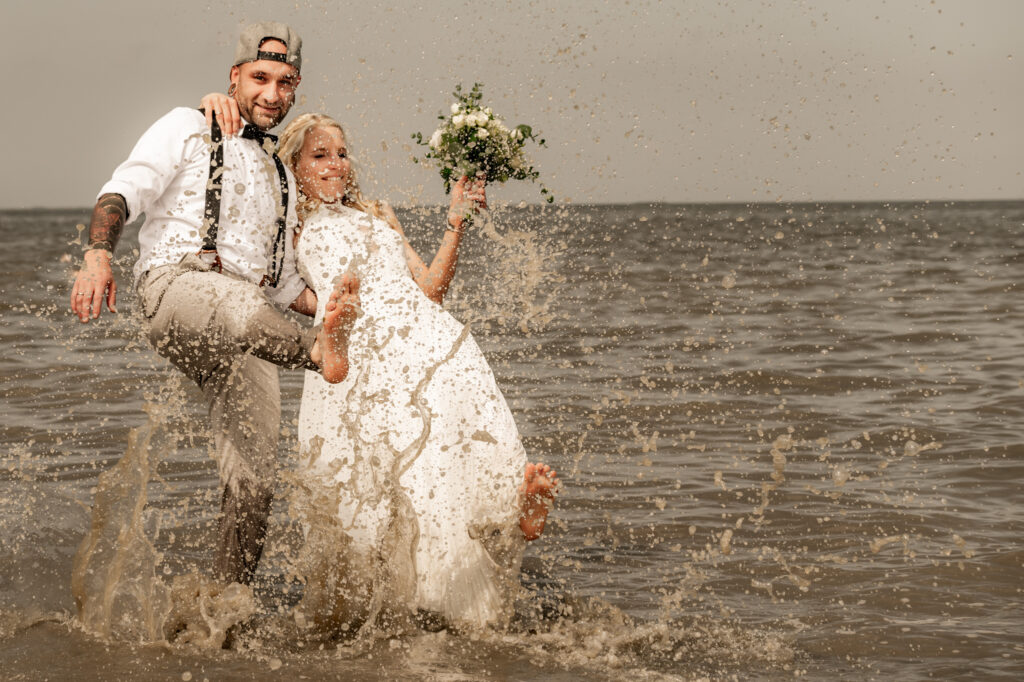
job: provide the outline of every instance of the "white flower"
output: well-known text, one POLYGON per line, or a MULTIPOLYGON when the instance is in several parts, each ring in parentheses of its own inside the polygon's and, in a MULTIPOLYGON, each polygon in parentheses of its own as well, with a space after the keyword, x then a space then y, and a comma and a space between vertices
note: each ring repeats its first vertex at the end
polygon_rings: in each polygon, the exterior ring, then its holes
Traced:
POLYGON ((479 127, 485 126, 487 124, 488 118, 485 113, 479 112, 473 113, 473 121, 476 126, 479 127))
POLYGON ((522 133, 518 128, 511 130, 511 135, 510 135, 512 139, 517 141, 521 139, 522 137, 522 133))
POLYGON ((479 128, 477 131, 477 137, 481 139, 486 139, 488 136, 488 131, 484 128, 479 128))
POLYGON ((442 131, 439 129, 435 130, 428 143, 430 148, 436 149, 441 141, 442 135, 442 131))
POLYGON ((460 111, 460 107, 459 103, 453 103, 450 110, 453 115, 459 113, 460 111))
POLYGON ((452 117, 452 123, 458 128, 462 127, 467 124, 467 117, 461 114, 458 114, 452 117))
POLYGON ((492 111, 490 107, 484 109, 484 113, 488 115, 489 117, 492 113, 492 111))

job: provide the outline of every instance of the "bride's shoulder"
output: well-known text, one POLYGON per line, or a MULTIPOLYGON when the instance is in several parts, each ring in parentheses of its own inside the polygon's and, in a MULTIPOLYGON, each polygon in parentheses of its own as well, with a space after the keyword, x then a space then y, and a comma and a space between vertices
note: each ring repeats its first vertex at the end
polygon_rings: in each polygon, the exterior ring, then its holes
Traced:
POLYGON ((384 201, 374 201, 372 204, 372 213, 383 225, 403 235, 400 223, 394 210, 388 202, 384 201))

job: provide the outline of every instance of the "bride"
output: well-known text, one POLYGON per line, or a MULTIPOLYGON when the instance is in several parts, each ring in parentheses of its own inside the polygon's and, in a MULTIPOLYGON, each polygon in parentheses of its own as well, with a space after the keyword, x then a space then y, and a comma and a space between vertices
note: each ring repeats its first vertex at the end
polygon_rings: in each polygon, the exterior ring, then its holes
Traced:
POLYGON ((558 484, 557 475, 548 465, 528 463, 511 413, 483 355, 467 329, 439 306, 454 274, 459 245, 472 213, 486 206, 484 182, 462 178, 453 188, 447 228, 434 259, 428 267, 409 244, 391 207, 364 198, 356 182, 341 125, 329 117, 308 113, 295 119, 281 135, 279 157, 294 172, 301 195, 301 230, 296 237, 296 255, 300 271, 319 299, 317 322, 322 319, 335 283, 344 272, 357 278, 362 309, 349 337, 349 374, 342 383, 329 384, 314 372, 306 374, 299 419, 306 543, 302 570, 307 581, 300 617, 323 629, 349 631, 384 617, 414 614, 430 622, 475 627, 505 622, 518 585, 518 573, 525 542, 540 537, 558 484))

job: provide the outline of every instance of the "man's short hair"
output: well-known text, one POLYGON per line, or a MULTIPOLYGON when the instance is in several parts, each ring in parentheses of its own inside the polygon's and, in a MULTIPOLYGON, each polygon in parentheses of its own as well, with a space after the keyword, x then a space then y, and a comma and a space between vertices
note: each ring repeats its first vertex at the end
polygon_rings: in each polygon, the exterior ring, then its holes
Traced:
POLYGON ((301 70, 301 39, 295 31, 286 24, 271 21, 252 24, 242 29, 236 49, 234 66, 261 59, 269 59, 289 64, 299 71, 301 70), (276 40, 282 42, 286 47, 287 53, 265 52, 260 50, 260 46, 267 40, 276 40))

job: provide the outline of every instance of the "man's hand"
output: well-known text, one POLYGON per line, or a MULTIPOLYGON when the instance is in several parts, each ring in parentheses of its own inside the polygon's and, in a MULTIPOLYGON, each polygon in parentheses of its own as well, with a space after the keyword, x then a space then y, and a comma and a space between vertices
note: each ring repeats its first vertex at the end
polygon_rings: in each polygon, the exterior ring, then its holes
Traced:
POLYGON ((316 315, 318 301, 315 292, 307 286, 292 303, 289 308, 302 314, 312 317, 316 315))
POLYGON ((99 317, 104 296, 106 298, 107 306, 111 313, 116 313, 116 286, 111 265, 112 253, 104 249, 89 249, 84 254, 84 265, 78 273, 71 294, 71 311, 84 323, 99 317))
POLYGON ((89 236, 89 249, 85 251, 83 267, 77 275, 71 294, 71 311, 84 323, 99 317, 104 295, 110 312, 116 313, 116 287, 111 266, 112 255, 126 221, 128 210, 124 197, 115 193, 104 193, 98 200, 93 212, 89 236))

